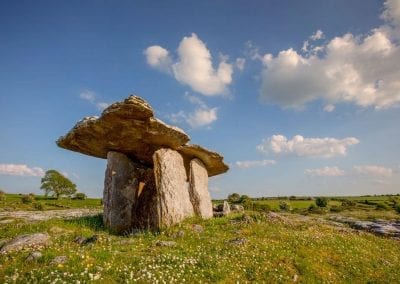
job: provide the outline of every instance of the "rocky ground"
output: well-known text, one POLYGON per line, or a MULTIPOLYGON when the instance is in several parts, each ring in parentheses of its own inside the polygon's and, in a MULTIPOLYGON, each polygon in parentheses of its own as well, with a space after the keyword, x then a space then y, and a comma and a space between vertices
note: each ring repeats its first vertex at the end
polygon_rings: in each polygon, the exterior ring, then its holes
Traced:
POLYGON ((0 224, 10 223, 16 220, 23 220, 28 222, 43 221, 51 219, 68 219, 80 217, 91 216, 97 215, 103 212, 101 209, 69 209, 65 210, 58 210, 36 211, 12 211, 0 212, 0 224))

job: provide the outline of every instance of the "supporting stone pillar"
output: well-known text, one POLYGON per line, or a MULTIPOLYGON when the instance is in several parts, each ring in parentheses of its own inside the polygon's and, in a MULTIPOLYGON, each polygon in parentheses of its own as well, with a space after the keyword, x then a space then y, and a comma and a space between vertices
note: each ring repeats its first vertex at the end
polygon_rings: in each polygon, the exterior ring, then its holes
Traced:
POLYGON ((154 172, 156 185, 157 197, 158 223, 158 227, 161 228, 170 226, 179 222, 186 218, 194 215, 193 207, 190 200, 189 193, 189 186, 182 156, 177 151, 170 149, 160 149, 155 152, 153 156, 154 166, 154 172))
POLYGON ((103 198, 104 209, 103 220, 106 227, 117 233, 124 233, 130 230, 135 219, 135 212, 134 210, 137 204, 137 197, 142 175, 147 170, 140 165, 132 161, 124 154, 110 151, 107 155, 107 168, 105 174, 105 178, 103 198))
POLYGON ((208 189, 208 174, 207 170, 201 160, 197 159, 193 159, 190 163, 190 174, 189 178, 190 186, 189 192, 192 205, 196 214, 205 219, 213 217, 213 213, 212 204, 210 196, 208 189))

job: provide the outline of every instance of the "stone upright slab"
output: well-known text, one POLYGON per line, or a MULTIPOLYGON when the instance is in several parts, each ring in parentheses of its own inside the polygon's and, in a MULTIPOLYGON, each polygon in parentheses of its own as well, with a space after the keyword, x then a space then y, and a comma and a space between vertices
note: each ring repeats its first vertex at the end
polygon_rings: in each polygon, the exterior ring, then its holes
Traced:
POLYGON ((109 151, 107 155, 107 160, 108 162, 105 177, 103 200, 104 207, 103 220, 105 225, 113 231, 117 233, 123 233, 128 231, 131 229, 134 222, 134 210, 136 203, 141 178, 146 169, 130 160, 127 156, 121 153, 109 151))
POLYGON ((189 191, 191 202, 193 205, 195 213, 204 219, 213 217, 212 203, 208 189, 208 173, 206 168, 202 162, 198 159, 193 159, 190 163, 190 174, 189 178, 190 182, 190 189, 189 191))
POLYGON ((154 153, 153 157, 154 165, 154 171, 157 193, 159 228, 167 227, 177 223, 188 217, 193 216, 194 212, 189 195, 189 185, 183 159, 181 155, 177 151, 170 149, 160 149, 154 153))

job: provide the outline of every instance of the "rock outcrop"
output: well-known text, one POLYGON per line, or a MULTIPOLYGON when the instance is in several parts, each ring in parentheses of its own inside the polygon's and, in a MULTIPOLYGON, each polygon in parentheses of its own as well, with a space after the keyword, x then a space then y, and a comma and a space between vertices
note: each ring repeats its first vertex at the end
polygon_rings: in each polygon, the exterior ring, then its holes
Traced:
POLYGON ((223 157, 217 153, 206 149, 198 145, 187 144, 190 138, 184 131, 176 127, 168 125, 155 117, 153 109, 145 100, 136 96, 131 96, 121 102, 115 103, 105 109, 100 117, 87 117, 80 121, 68 133, 57 140, 57 145, 63 148, 100 158, 107 158, 108 163, 105 175, 104 188, 104 214, 103 219, 106 226, 118 233, 125 233, 134 228, 143 228, 158 229, 172 225, 196 214, 204 218, 209 218, 213 215, 211 200, 208 190, 208 177, 226 172, 229 168, 223 161, 223 157))

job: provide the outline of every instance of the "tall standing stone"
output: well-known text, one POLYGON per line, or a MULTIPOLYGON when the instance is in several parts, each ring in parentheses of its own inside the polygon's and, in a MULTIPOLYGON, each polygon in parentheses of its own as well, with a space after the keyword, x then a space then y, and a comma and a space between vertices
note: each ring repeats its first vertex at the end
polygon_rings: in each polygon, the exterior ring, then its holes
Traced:
POLYGON ((153 157, 154 165, 154 172, 157 192, 158 214, 159 221, 157 226, 160 228, 169 226, 179 222, 186 218, 194 215, 193 207, 190 201, 189 192, 189 184, 187 180, 186 170, 182 156, 176 151, 171 149, 160 149, 154 153, 153 157))
POLYGON ((212 203, 208 189, 208 174, 207 170, 202 162, 198 159, 193 159, 190 163, 190 174, 189 178, 190 182, 190 189, 189 191, 191 203, 193 204, 193 207, 196 214, 205 219, 213 217, 212 203))
POLYGON ((133 223, 135 202, 140 181, 140 177, 145 170, 131 160, 125 155, 121 153, 110 151, 107 155, 107 159, 108 163, 105 175, 105 180, 103 198, 104 207, 103 220, 105 225, 113 231, 118 233, 122 233, 131 229, 133 223))

